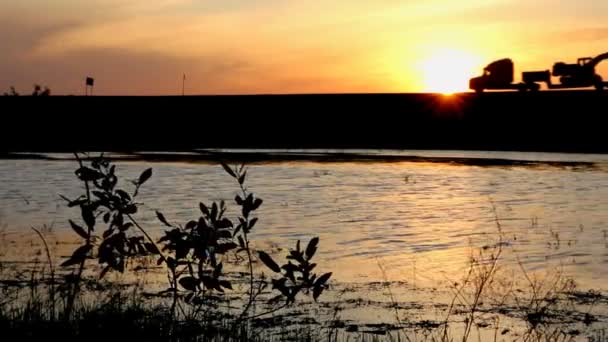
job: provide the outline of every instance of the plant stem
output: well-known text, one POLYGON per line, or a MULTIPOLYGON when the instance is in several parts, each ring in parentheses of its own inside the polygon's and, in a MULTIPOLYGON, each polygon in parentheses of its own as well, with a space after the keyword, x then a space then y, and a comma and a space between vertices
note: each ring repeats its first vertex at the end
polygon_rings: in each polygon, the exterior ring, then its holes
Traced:
MULTIPOLYGON (((67 302, 65 315, 65 319, 69 320, 71 313, 73 310, 74 302, 77 295, 78 295, 80 283, 84 269, 86 258, 83 258, 79 265, 77 275, 74 281, 71 294, 68 298, 67 302)), ((90 205, 91 200, 90 197, 90 189, 88 181, 84 181, 86 191, 87 205, 90 205)), ((86 245, 90 244, 91 233, 91 229, 87 224, 87 232, 86 245)), ((84 167, 83 163, 77 152, 74 152, 74 155, 80 167, 84 167)))
POLYGON ((50 284, 49 293, 51 304, 51 321, 54 321, 55 317, 55 273, 53 264, 48 245, 43 235, 39 230, 34 227, 30 227, 39 236, 43 243, 45 248, 46 254, 50 269, 50 284))
MULTIPOLYGON (((242 234, 244 239, 246 252, 247 252, 249 268, 250 281, 249 302, 246 306, 241 315, 241 316, 245 315, 253 303, 254 301, 254 278, 251 251, 249 246, 249 242, 247 234, 247 230, 249 225, 249 218, 248 215, 245 219, 245 226, 242 230, 242 234)), ((243 200, 247 199, 248 194, 244 186, 239 180, 241 176, 241 172, 236 167, 237 181, 243 196, 243 200)))
POLYGON ((157 250, 162 261, 166 263, 167 259, 161 251, 161 250, 155 242, 150 236, 143 228, 131 215, 132 214, 126 214, 126 215, 133 224, 139 229, 149 242, 153 244, 157 250))
POLYGON ((126 214, 130 221, 139 229, 149 242, 153 244, 158 252, 162 261, 169 267, 171 274, 171 279, 173 290, 173 299, 170 311, 171 311, 171 316, 173 320, 175 317, 175 311, 178 297, 177 290, 177 278, 175 270, 176 265, 172 268, 168 263, 166 258, 159 247, 151 237, 135 219, 130 214, 126 214))

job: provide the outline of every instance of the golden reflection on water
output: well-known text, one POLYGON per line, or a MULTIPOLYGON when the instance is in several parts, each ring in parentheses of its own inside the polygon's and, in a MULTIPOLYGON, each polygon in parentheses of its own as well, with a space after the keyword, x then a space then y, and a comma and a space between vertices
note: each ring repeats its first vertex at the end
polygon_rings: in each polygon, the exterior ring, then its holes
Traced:
MULTIPOLYGON (((300 162, 254 165, 249 172, 249 188, 265 200, 253 238, 258 246, 293 246, 296 239, 308 240, 313 236, 320 236, 319 263, 326 269, 334 271, 335 279, 346 282, 366 282, 382 280, 403 281, 413 286, 432 286, 459 278, 466 269, 471 254, 475 249, 499 241, 492 203, 496 206, 507 251, 503 257, 506 264, 516 266, 519 260, 532 270, 541 270, 560 264, 584 283, 592 287, 603 286, 602 272, 605 268, 607 244, 603 231, 608 221, 608 193, 603 169, 578 172, 566 168, 507 165, 498 167, 416 162, 374 163, 325 163, 300 162)), ((29 225, 54 222, 57 241, 74 241, 66 222, 77 214, 59 205, 57 193, 69 195, 79 192, 69 163, 18 161, 0 165, 3 184, 3 220, 10 226, 6 229, 28 235, 29 225), (22 174, 19 179, 8 177, 18 171, 22 174), (22 201, 25 195, 31 203, 27 205, 22 201)), ((198 214, 197 202, 224 198, 230 206, 236 192, 234 185, 218 166, 203 164, 160 163, 149 165, 155 169, 153 178, 141 194, 144 205, 137 218, 157 237, 163 228, 155 221, 154 209, 163 209, 164 215, 178 222, 185 222, 198 214)), ((122 177, 134 178, 145 163, 118 163, 122 177)), ((58 243, 54 254, 59 259, 66 256, 71 246, 58 243)), ((32 237, 12 238, 16 245, 31 243, 32 237)), ((31 249, 15 247, 16 259, 31 249)), ((7 260, 9 247, 1 258, 7 260)))

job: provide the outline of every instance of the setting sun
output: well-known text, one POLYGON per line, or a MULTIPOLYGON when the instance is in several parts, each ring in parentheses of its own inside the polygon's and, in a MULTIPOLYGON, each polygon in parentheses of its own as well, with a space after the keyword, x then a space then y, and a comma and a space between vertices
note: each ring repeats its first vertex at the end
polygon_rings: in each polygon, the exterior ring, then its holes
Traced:
POLYGON ((468 80, 478 72, 478 58, 473 55, 463 51, 455 50, 441 50, 436 52, 431 56, 423 61, 421 65, 421 70, 423 78, 424 90, 431 92, 436 92, 446 94, 451 94, 457 92, 466 91, 468 88, 468 80))

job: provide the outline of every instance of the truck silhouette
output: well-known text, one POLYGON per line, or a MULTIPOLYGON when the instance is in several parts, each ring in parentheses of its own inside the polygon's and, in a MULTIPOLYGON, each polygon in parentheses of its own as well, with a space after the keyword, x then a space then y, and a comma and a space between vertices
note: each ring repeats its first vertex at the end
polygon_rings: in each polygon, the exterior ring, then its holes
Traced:
POLYGON ((578 58, 577 63, 569 64, 562 62, 558 62, 554 64, 552 72, 548 70, 538 71, 530 71, 522 73, 522 82, 518 83, 513 83, 513 79, 514 69, 512 60, 507 58, 496 61, 491 63, 485 67, 483 75, 473 78, 469 82, 469 88, 479 93, 485 90, 515 89, 521 91, 536 91, 540 89, 540 83, 545 83, 548 89, 560 89, 575 88, 594 87, 600 91, 608 86, 608 82, 604 82, 601 76, 596 73, 595 69, 598 64, 604 60, 608 59, 608 52, 592 58, 590 57, 578 58), (552 76, 559 77, 559 84, 553 84, 551 78, 552 76))

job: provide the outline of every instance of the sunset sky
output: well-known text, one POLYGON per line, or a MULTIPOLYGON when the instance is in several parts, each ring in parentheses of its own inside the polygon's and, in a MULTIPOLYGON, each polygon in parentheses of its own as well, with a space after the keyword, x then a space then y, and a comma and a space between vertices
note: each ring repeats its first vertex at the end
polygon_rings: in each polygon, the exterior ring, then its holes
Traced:
MULTIPOLYGON (((186 74, 186 90, 187 94, 366 92, 409 92, 436 91, 444 74, 447 81, 467 89, 466 79, 493 60, 508 56, 514 60, 517 74, 524 70, 549 69, 555 61, 575 61, 577 57, 592 56, 608 51, 608 0, 462 0, 156 0, 7 0, 0 2, 0 92, 5 92, 12 84, 21 92, 30 92, 34 83, 48 85, 55 94, 80 94, 84 92, 84 78, 89 75, 96 79, 95 94, 181 94, 182 74, 186 74)), ((601 65, 600 74, 608 80, 608 66, 601 65)))

